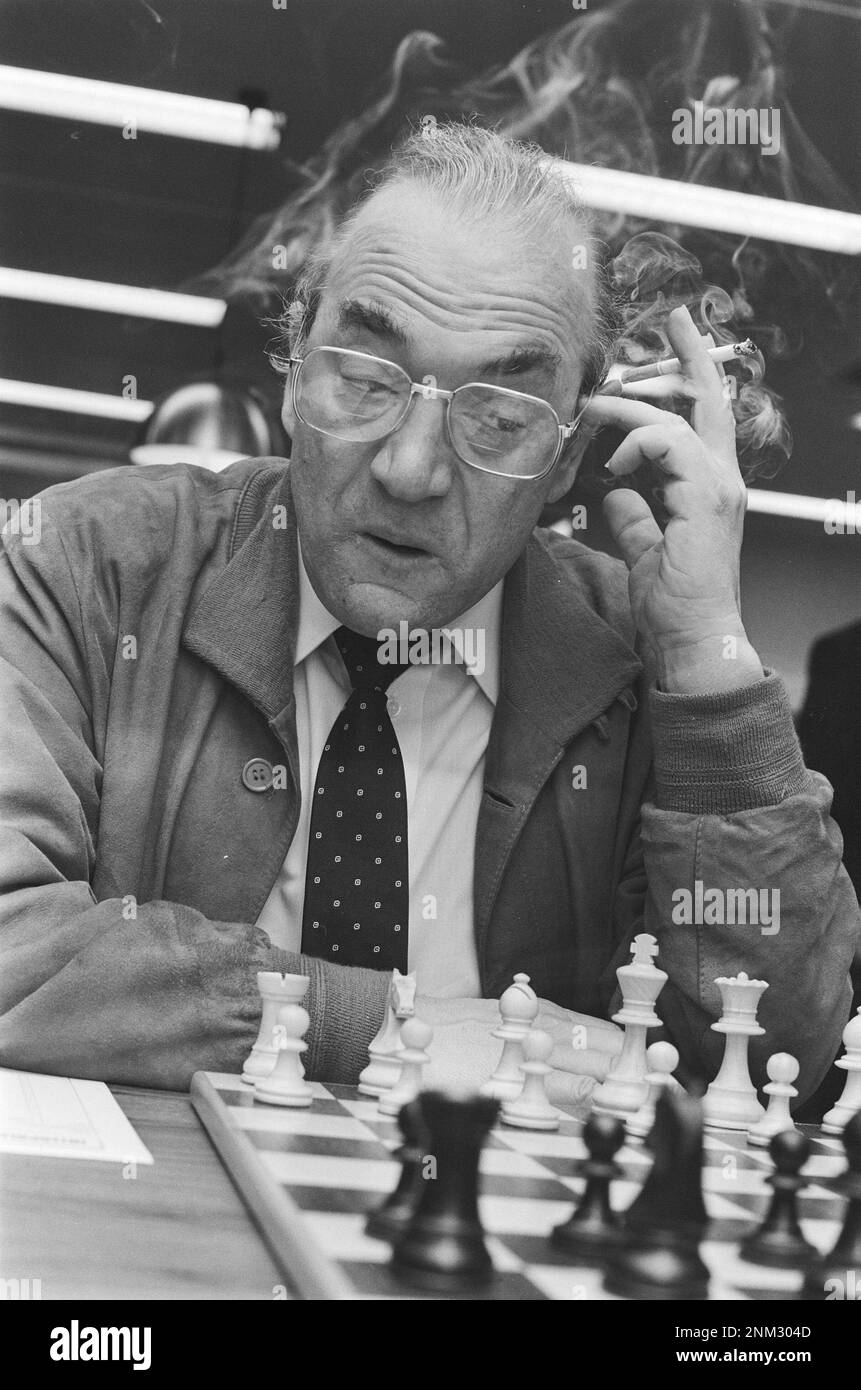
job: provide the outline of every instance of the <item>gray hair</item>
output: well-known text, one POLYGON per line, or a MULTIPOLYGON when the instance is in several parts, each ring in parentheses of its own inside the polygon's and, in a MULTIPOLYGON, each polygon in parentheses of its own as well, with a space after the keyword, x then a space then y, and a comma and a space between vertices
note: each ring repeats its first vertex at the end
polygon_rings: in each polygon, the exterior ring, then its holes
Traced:
POLYGON ((364 204, 376 191, 409 178, 433 192, 459 215, 477 223, 490 216, 506 216, 522 234, 570 237, 572 221, 579 223, 586 264, 592 270, 593 332, 583 372, 582 391, 596 388, 612 361, 620 322, 614 295, 597 242, 591 233, 588 216, 566 180, 551 166, 546 152, 537 145, 514 140, 487 128, 451 122, 413 133, 368 180, 368 188, 341 223, 334 235, 310 254, 297 281, 293 299, 278 322, 279 347, 268 355, 275 369, 284 373, 289 367, 286 357, 297 351, 311 331, 335 256, 345 243, 364 204))

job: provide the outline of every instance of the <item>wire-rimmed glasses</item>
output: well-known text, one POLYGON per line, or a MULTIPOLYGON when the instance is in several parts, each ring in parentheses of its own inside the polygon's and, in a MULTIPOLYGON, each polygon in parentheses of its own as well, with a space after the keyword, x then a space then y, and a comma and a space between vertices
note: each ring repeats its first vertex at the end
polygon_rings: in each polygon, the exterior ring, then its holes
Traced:
POLYGON ((446 402, 446 429, 453 450, 464 463, 483 472, 525 481, 540 479, 550 472, 579 424, 585 405, 574 419, 563 425, 553 407, 541 398, 481 382, 470 382, 451 391, 438 388, 432 376, 417 384, 395 363, 352 349, 321 346, 287 359, 293 367, 292 404, 298 419, 316 431, 347 442, 366 443, 384 439, 398 429, 406 417, 415 396, 446 402))

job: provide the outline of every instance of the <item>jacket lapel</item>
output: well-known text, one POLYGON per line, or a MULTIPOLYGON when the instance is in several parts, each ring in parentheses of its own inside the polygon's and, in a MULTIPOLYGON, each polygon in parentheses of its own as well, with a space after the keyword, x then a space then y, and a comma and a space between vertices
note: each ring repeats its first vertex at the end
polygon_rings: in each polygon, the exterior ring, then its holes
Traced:
POLYGON ((231 554, 227 563, 195 604, 184 627, 183 644, 215 669, 247 697, 264 716, 286 752, 297 796, 299 779, 293 684, 294 653, 299 616, 299 594, 297 529, 286 463, 277 459, 278 468, 254 475, 237 507, 231 554))
POLYGON ((579 566, 553 554, 548 541, 534 533, 524 552, 505 580, 503 611, 500 692, 487 750, 483 800, 477 829, 474 884, 475 925, 480 957, 492 910, 507 859, 539 793, 568 744, 638 678, 643 666, 632 647, 596 613, 585 589, 579 566))
MULTIPOLYGON (((183 631, 183 644, 234 684, 270 720, 293 699, 293 662, 299 611, 297 531, 286 467, 282 480, 270 473, 263 476, 269 495, 257 496, 257 508, 262 509, 247 534, 234 532, 234 543, 227 563, 193 606, 183 631), (283 506, 283 524, 274 525, 276 507, 283 506)), ((237 521, 246 501, 245 494, 237 507, 237 521)))

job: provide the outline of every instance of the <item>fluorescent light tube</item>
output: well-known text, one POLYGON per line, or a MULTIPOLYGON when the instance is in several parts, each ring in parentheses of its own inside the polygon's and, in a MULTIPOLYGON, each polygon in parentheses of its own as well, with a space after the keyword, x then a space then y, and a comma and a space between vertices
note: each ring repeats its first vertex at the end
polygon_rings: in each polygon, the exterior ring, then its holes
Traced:
POLYGON ((567 180, 571 181, 583 202, 589 207, 670 223, 677 223, 816 249, 853 255, 861 252, 861 215, 635 173, 584 165, 556 159, 550 161, 567 180))
POLYGON ((0 267, 0 295, 10 298, 54 304, 206 327, 218 327, 226 311, 225 300, 172 292, 151 288, 95 281, 4 267, 0 267))
POLYGON ((155 90, 0 64, 0 107, 30 113, 122 127, 132 124, 137 130, 212 143, 263 149, 278 148, 286 117, 261 107, 250 112, 245 105, 155 90))
POLYGON ((148 418, 153 408, 153 402, 146 400, 60 387, 12 379, 0 379, 0 402, 10 404, 139 422, 148 418))

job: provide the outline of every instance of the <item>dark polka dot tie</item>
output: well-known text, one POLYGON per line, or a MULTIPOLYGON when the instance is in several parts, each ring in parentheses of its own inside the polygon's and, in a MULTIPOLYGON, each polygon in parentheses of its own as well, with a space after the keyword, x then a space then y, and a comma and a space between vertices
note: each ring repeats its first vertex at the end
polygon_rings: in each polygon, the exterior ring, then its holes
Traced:
POLYGON ((354 690, 331 728, 318 767, 311 814, 302 933, 302 952, 342 964, 407 972, 409 906, 407 804, 402 756, 388 711, 386 689, 407 666, 377 662, 378 641, 342 627, 334 634, 354 690))

